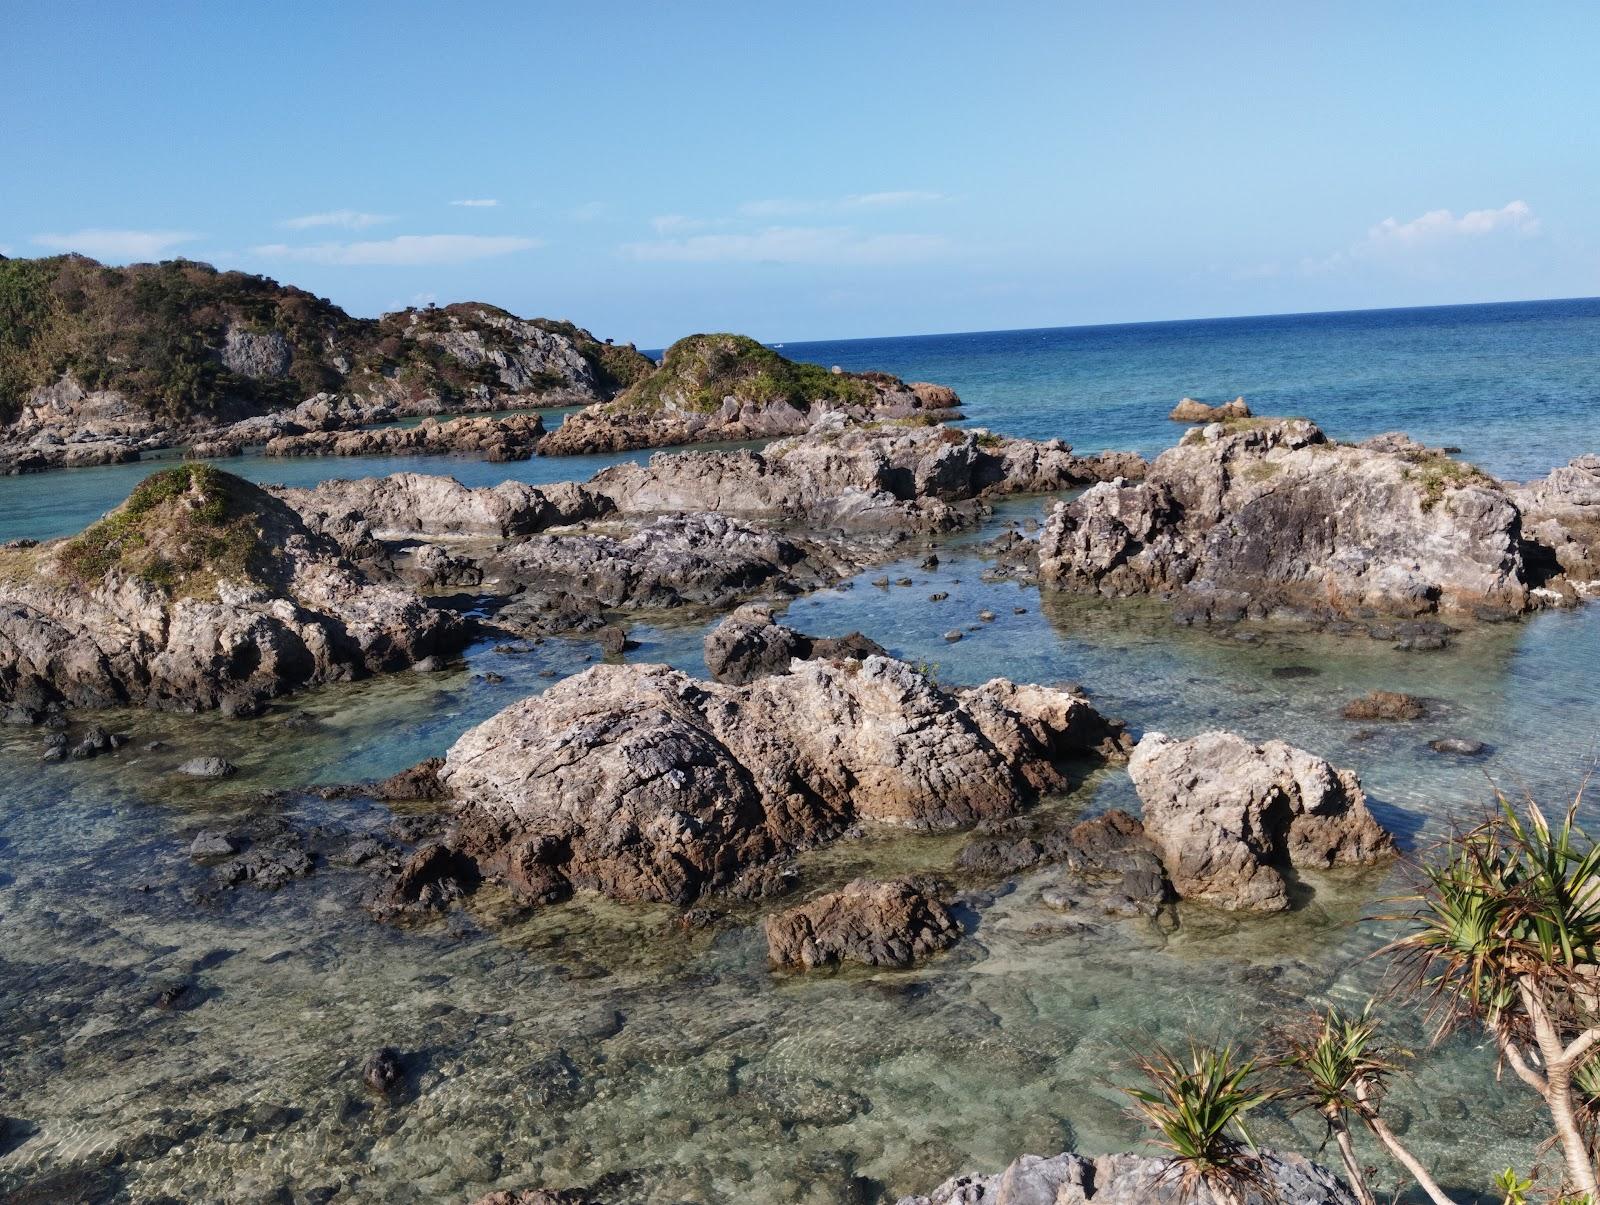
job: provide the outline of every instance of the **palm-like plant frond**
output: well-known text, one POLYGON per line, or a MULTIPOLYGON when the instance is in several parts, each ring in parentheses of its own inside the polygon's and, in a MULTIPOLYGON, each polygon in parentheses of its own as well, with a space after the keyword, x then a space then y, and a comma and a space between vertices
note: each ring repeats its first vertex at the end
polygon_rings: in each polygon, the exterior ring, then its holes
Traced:
POLYGON ((1380 1048, 1376 1038, 1378 1024, 1370 1001, 1359 1016, 1348 1016, 1333 1006, 1314 1018, 1311 1024, 1286 1036, 1286 1049, 1277 1064, 1295 1074, 1296 1085, 1289 1093, 1322 1114, 1359 1112, 1381 1099, 1386 1081, 1401 1070, 1400 1060, 1410 1052, 1380 1048), (1363 1098, 1357 1098, 1357 1086, 1365 1087, 1363 1098))

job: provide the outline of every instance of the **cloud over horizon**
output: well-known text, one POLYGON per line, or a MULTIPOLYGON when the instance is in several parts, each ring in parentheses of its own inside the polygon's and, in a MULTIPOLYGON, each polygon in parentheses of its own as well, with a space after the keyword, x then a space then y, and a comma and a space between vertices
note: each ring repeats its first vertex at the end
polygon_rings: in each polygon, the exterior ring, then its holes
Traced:
POLYGON ((942 237, 923 234, 866 234, 849 227, 774 226, 756 232, 704 234, 623 244, 620 253, 636 261, 690 263, 759 263, 843 266, 880 265, 925 261, 944 251, 949 244, 942 237))
POLYGON ((1433 209, 1405 222, 1391 216, 1371 226, 1364 237, 1345 249, 1320 258, 1306 258, 1299 263, 1302 275, 1311 276, 1350 270, 1359 264, 1427 264, 1427 251, 1437 252, 1484 242, 1491 238, 1521 240, 1541 234, 1541 223, 1529 204, 1519 198, 1500 207, 1466 211, 1458 216, 1448 208, 1433 209))
POLYGON ((354 230, 359 230, 394 220, 393 216, 345 209, 306 215, 283 220, 279 224, 285 228, 298 230, 322 227, 335 227, 354 230))
POLYGON ((173 247, 199 239, 201 235, 184 231, 146 231, 119 229, 89 228, 70 233, 42 233, 33 236, 31 241, 38 246, 57 251, 74 251, 101 259, 149 260, 158 258, 173 247))
POLYGON ((449 204, 456 207, 475 208, 493 208, 499 205, 498 199, 489 199, 469 199, 453 200, 449 204))
POLYGON ((450 234, 402 235, 390 239, 347 242, 326 242, 301 246, 269 244, 252 247, 252 254, 262 257, 341 266, 404 266, 457 264, 529 251, 542 245, 543 240, 522 236, 485 236, 450 234))

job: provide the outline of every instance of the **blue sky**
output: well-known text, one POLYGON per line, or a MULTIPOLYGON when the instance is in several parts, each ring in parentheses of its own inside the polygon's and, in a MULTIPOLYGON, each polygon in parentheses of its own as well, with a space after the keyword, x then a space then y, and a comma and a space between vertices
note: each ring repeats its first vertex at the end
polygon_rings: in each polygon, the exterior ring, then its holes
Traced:
POLYGON ((738 329, 773 341, 1600 293, 1600 72, 1600 7, 1591 3, 1121 3, 520 3, 134 3, 8 0, 0 14, 7 50, 0 97, 0 251, 23 256, 73 248, 115 262, 180 255, 274 275, 367 314, 427 300, 487 299, 520 313, 568 317, 605 335, 654 347, 695 329, 738 329))

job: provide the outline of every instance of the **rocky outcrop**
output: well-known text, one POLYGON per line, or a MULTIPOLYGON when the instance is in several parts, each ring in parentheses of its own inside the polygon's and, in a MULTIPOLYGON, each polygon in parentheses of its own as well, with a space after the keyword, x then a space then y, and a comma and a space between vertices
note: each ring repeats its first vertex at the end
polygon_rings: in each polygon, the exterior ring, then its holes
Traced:
POLYGON ((879 882, 861 879, 788 910, 769 915, 763 920, 769 961, 775 967, 807 970, 846 962, 875 967, 904 967, 944 950, 959 940, 962 930, 945 903, 908 878, 879 882))
POLYGON ((1286 868, 1318 869, 1370 863, 1394 853, 1394 840, 1371 815, 1356 774, 1277 740, 1256 745, 1230 732, 1212 731, 1182 742, 1155 731, 1146 734, 1130 756, 1128 771, 1143 804, 1143 831, 1159 852, 1178 895, 1231 910, 1282 911, 1290 907, 1286 868))
POLYGON ((264 450, 266 456, 370 456, 468 454, 493 462, 524 460, 532 456, 546 431, 539 415, 515 415, 507 417, 460 417, 443 421, 428 416, 414 426, 396 426, 344 432, 328 431, 279 436, 268 441, 264 450))
POLYGON ((546 899, 578 886, 623 899, 687 902, 706 892, 732 886, 745 873, 864 821, 928 829, 957 827, 1013 812, 1040 793, 1064 785, 1056 760, 1114 751, 1117 733, 1079 695, 999 680, 977 687, 947 691, 899 661, 873 656, 859 662, 812 661, 741 687, 707 683, 660 665, 599 665, 511 706, 464 734, 449 751, 438 779, 458 802, 461 846, 486 870, 525 895, 546 899))
POLYGON ((1108 479, 1141 475, 1144 461, 1125 453, 1080 458, 1063 441, 1028 441, 950 427, 886 427, 801 436, 775 442, 761 452, 689 452, 653 457, 648 465, 623 464, 603 471, 590 480, 589 487, 608 496, 621 513, 711 511, 743 517, 851 528, 953 529, 971 520, 971 503, 1003 494, 1058 491, 1108 479))
POLYGON ((569 322, 519 318, 495 307, 476 303, 406 310, 371 320, 353 318, 329 302, 275 281, 183 260, 108 268, 80 255, 31 260, 0 258, 0 287, 22 318, 0 351, 0 471, 16 472, 135 459, 147 448, 201 443, 207 455, 225 455, 275 437, 355 427, 404 416, 592 402, 610 398, 655 369, 635 348, 604 343, 569 322), (303 408, 302 400, 342 398, 331 410, 325 401, 303 408))
POLYGON ((1170 420, 1187 423, 1207 423, 1235 419, 1243 419, 1253 417, 1243 397, 1237 397, 1233 401, 1212 405, 1184 396, 1168 415, 1170 420))
POLYGON ((1173 597, 1181 618, 1221 620, 1287 615, 1325 619, 1432 616, 1498 618, 1521 614, 1539 602, 1530 593, 1519 510, 1500 484, 1464 464, 1431 453, 1389 452, 1331 444, 1317 427, 1303 420, 1250 420, 1195 429, 1156 459, 1143 483, 1106 482, 1055 508, 1040 538, 1040 579, 1062 589, 1116 596, 1158 594, 1173 597))
POLYGON ((1538 556, 1543 556, 1546 572, 1563 574, 1575 591, 1586 596, 1600 593, 1600 454, 1591 453, 1579 457, 1540 480, 1512 490, 1512 496, 1524 513, 1523 531, 1538 556))
POLYGON ((466 627, 456 616, 428 607, 411 593, 371 582, 341 556, 336 543, 311 531, 296 512, 258 487, 203 465, 184 465, 148 477, 114 513, 75 538, 0 553, 0 703, 32 716, 54 706, 98 707, 128 703, 183 710, 226 706, 247 711, 250 701, 321 683, 403 668, 427 657, 452 652, 466 641, 466 627))
POLYGON ((750 338, 729 334, 691 335, 669 347, 660 365, 612 401, 597 404, 569 417, 540 450, 547 455, 610 452, 711 441, 792 435, 831 425, 912 418, 934 419, 956 415, 960 400, 946 387, 920 383, 907 384, 888 374, 829 372, 814 365, 793 362, 750 338))
MULTIPOLYGON (((1208 1205, 1213 1199, 1208 1189, 1190 1184, 1169 1159, 1122 1154, 1091 1157, 1067 1153, 1049 1157, 1024 1155, 996 1175, 964 1174, 951 1178, 928 1195, 902 1197, 897 1205, 1208 1205)), ((1239 1205, 1356 1205, 1356 1198, 1336 1175, 1298 1155, 1261 1152, 1257 1185, 1240 1188, 1239 1205)))
POLYGON ((841 637, 812 637, 780 623, 774 619, 770 608, 760 604, 749 604, 738 609, 704 637, 704 656, 708 672, 718 681, 733 684, 744 684, 766 674, 787 672, 792 661, 827 658, 860 660, 869 655, 889 655, 881 646, 858 632, 841 637))

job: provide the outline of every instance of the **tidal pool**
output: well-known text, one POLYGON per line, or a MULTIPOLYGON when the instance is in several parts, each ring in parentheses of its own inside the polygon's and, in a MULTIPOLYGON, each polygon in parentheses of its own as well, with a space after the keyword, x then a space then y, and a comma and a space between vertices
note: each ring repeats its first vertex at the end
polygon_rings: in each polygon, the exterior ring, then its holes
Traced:
MULTIPOLYGON (((590 1186, 604 1201, 888 1201, 966 1167, 995 1168, 1022 1152, 1125 1149, 1142 1141, 1114 1086, 1132 1046, 1199 1035, 1257 1038, 1275 1022, 1330 1000, 1357 1007, 1381 982, 1380 926, 1364 919, 1400 881, 1387 872, 1321 877, 1303 910, 1262 921, 1181 907, 1177 929, 1137 920, 1073 933, 1038 901, 1050 871, 991 887, 967 916, 973 932, 949 954, 913 971, 780 977, 767 971, 756 906, 739 905, 711 930, 683 930, 670 909, 584 899, 524 916, 492 890, 442 921, 400 931, 374 923, 357 905, 365 872, 326 865, 277 892, 218 888, 186 852, 194 832, 276 821, 299 830, 382 831, 395 812, 362 799, 328 801, 299 788, 382 776, 443 750, 465 728, 600 654, 583 641, 549 640, 520 655, 478 645, 462 669, 323 688, 249 721, 125 712, 96 717, 133 738, 126 750, 87 762, 41 765, 41 731, 0 729, 0 953, 4 1051, 0 1188, 18 1200, 463 1201, 498 1185, 590 1186), (360 1087, 361 1061, 382 1044, 405 1051, 410 1079, 402 1102, 378 1105, 360 1087), (242 771, 222 784, 175 779, 172 767, 199 753, 222 753, 242 771), (189 985, 177 1007, 155 1005, 173 984, 189 985)), ((1492 781, 1554 801, 1568 796, 1594 757, 1600 713, 1591 682, 1600 658, 1600 607, 1470 632, 1442 653, 1399 653, 1377 642, 1268 631, 1255 640, 1174 626, 1159 606, 1084 602, 984 580, 978 536, 940 542, 938 570, 919 569, 925 550, 790 605, 789 621, 816 634, 860 629, 948 681, 1075 680, 1134 727, 1188 734, 1218 725, 1300 744, 1360 771, 1379 817, 1415 849, 1485 806, 1492 781), (1379 686, 1430 698, 1435 714, 1416 724, 1362 725, 1338 717, 1342 701, 1379 686), (1442 734, 1486 740, 1489 755, 1465 762, 1426 750, 1442 734), (882 573, 913 587, 872 587, 882 573)), ((1471 1190, 1506 1163, 1528 1166, 1539 1129, 1528 1093, 1493 1082, 1493 1056, 1469 1033, 1425 1054, 1393 1094, 1393 1114, 1448 1184, 1471 1190)), ((802 892, 868 873, 948 870, 965 837, 874 833, 800 859, 802 892)), ((701 625, 638 628, 629 660, 664 661, 701 673, 701 625)), ((1107 768, 1047 810, 1138 805, 1123 772, 1107 768)), ((1257 1140, 1316 1151, 1320 1126, 1275 1108, 1258 1125, 1257 1140)), ((1417 1017, 1398 1009, 1397 1039, 1424 1046, 1417 1017)), ((1040 507, 1030 499, 1008 505, 984 532, 1040 507)))

